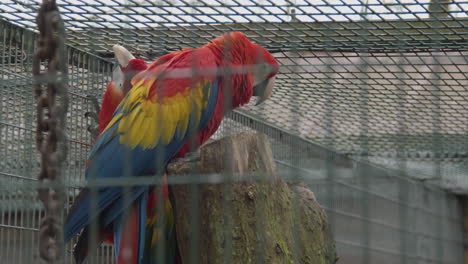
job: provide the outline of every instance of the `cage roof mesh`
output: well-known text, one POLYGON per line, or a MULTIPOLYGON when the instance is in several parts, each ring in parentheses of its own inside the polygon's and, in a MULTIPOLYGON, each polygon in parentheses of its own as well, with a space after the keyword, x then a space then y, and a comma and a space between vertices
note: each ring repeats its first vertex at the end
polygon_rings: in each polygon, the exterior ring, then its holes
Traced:
MULTIPOLYGON (((248 37, 275 53, 282 66, 272 99, 260 107, 249 105, 242 110, 270 124, 343 153, 384 156, 402 152, 414 159, 432 160, 440 158, 466 164, 468 144, 468 47, 467 43, 468 1, 463 0, 443 1, 370 0, 366 1, 337 0, 323 1, 270 1, 206 0, 202 1, 110 0, 57 0, 67 31, 67 44, 112 61, 111 46, 119 42, 138 56, 150 61, 163 54, 183 48, 199 46, 227 31, 236 30, 244 32, 248 37)), ((0 19, 36 31, 35 17, 40 1, 24 0, 4 0, 0 5, 0 19)))

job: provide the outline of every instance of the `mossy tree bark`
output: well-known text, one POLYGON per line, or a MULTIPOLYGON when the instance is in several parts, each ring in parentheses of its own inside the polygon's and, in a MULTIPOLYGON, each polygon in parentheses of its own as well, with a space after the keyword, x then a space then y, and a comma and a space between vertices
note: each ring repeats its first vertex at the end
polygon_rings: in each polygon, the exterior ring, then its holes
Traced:
POLYGON ((304 185, 288 184, 277 175, 270 145, 265 135, 250 133, 240 133, 208 144, 201 148, 200 160, 196 162, 172 162, 168 168, 170 177, 195 173, 207 174, 220 173, 231 176, 235 181, 230 183, 187 185, 174 185, 171 189, 175 211, 177 239, 183 264, 194 263, 196 258, 199 263, 223 263, 227 260, 233 263, 311 263, 315 264, 328 263, 335 263, 335 247, 328 230, 326 215, 317 202, 312 192, 304 185), (252 180, 252 172, 262 172, 263 177, 252 180))

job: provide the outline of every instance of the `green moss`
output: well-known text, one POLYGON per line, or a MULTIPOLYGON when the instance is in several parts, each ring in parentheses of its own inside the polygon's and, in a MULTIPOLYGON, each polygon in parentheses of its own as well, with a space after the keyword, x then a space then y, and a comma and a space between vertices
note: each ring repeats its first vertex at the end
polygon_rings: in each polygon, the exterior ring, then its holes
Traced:
MULTIPOLYGON (((231 262, 244 264, 261 262, 275 264, 291 263, 318 264, 334 263, 334 246, 327 230, 327 220, 324 212, 316 201, 311 191, 306 188, 288 184, 279 178, 275 178, 265 182, 246 182, 230 184, 208 184, 200 185, 199 193, 200 219, 198 228, 199 238, 199 263, 224 263, 226 257, 230 258, 231 262)), ((190 209, 191 195, 187 195, 189 188, 176 186, 176 214, 178 241, 183 244, 181 250, 184 259, 188 259, 191 216, 187 213, 190 209)), ((184 170, 174 170, 180 174, 184 174, 184 170)), ((210 155, 216 157, 221 155, 210 155)))

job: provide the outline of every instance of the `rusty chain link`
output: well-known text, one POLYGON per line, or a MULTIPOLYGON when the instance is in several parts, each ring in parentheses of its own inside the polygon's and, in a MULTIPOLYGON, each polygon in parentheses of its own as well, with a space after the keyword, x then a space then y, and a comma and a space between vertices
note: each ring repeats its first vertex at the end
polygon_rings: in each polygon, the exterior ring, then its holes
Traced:
POLYGON ((63 239, 63 218, 64 190, 60 179, 61 165, 67 154, 65 127, 65 118, 68 106, 66 54, 64 44, 64 27, 55 0, 43 0, 36 19, 40 34, 35 55, 33 60, 34 90, 37 103, 37 127, 36 140, 37 148, 41 154, 41 168, 38 178, 41 183, 52 185, 39 188, 38 195, 45 208, 45 214, 41 222, 39 233, 39 253, 41 258, 49 263, 61 262, 64 250, 63 239), (41 69, 41 64, 46 64, 46 67, 41 69))

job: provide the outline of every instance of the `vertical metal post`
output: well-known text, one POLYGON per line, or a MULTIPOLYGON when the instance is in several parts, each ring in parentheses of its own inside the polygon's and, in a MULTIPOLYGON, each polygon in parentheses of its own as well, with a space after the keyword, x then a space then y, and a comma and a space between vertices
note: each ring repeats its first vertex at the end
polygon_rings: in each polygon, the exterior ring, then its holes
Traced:
POLYGON ((64 49, 64 27, 55 0, 43 0, 36 19, 40 34, 36 51, 33 61, 34 89, 37 102, 37 126, 36 143, 41 156, 41 168, 38 178, 42 185, 38 190, 38 195, 45 208, 45 214, 40 224, 39 237, 39 256, 48 263, 58 263, 62 260, 64 250, 62 228, 63 207, 65 194, 63 189, 60 185, 61 181, 60 177, 61 165, 66 156, 65 118, 68 105, 66 59, 64 49), (41 63, 46 63, 46 71, 41 70, 41 63))
POLYGON ((397 79, 398 77, 397 91, 398 113, 398 125, 397 148, 397 165, 402 175, 397 178, 398 186, 399 216, 399 224, 400 228, 399 232, 400 246, 400 263, 404 264, 408 263, 408 247, 409 249, 408 241, 409 237, 407 232, 409 223, 408 222, 409 184, 409 182, 405 179, 410 176, 407 173, 407 147, 401 138, 408 134, 408 125, 406 108, 407 94, 403 78, 404 70, 404 63, 405 63, 403 51, 398 52, 398 59, 397 64, 398 68, 397 79))
MULTIPOLYGON (((370 87, 368 81, 370 79, 369 72, 369 57, 372 56, 370 51, 366 51, 364 47, 363 51, 359 51, 360 61, 358 66, 363 83, 359 90, 359 94, 360 98, 359 103, 360 111, 359 118, 360 150, 363 163, 364 162, 369 162, 369 157, 370 153, 369 146, 369 113, 370 109, 369 104, 370 97, 369 92, 370 87)), ((371 238, 372 222, 366 220, 371 219, 370 218, 371 184, 372 178, 376 176, 367 171, 360 165, 356 171, 356 177, 361 185, 362 191, 360 195, 361 199, 360 203, 361 207, 361 216, 365 219, 361 223, 361 240, 363 255, 361 260, 363 264, 371 263, 370 255, 370 249, 372 249, 372 245, 370 244, 371 238)), ((366 19, 364 26, 364 34, 369 35, 369 23, 366 19)), ((368 43, 364 42, 364 46, 368 43)))

